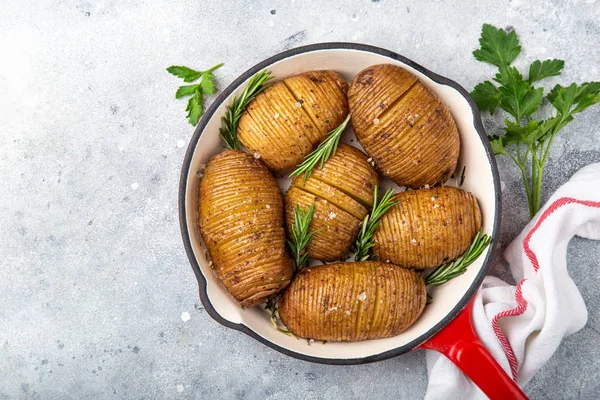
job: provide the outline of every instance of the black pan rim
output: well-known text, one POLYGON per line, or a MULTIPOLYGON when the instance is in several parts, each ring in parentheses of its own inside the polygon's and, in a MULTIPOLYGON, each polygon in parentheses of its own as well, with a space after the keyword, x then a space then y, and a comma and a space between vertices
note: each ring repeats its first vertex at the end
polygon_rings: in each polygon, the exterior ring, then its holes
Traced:
POLYGON ((382 361, 405 353, 414 349, 432 337, 456 317, 465 307, 478 290, 496 250, 497 240, 500 231, 501 197, 499 173, 494 155, 481 120, 480 111, 467 90, 454 81, 433 72, 407 58, 389 50, 365 44, 346 42, 324 42, 290 49, 268 58, 250 68, 236 79, 215 99, 198 124, 188 146, 183 163, 180 178, 178 201, 180 227, 186 253, 198 281, 200 298, 208 314, 221 325, 244 333, 275 350, 289 356, 306 361, 331 365, 354 365, 382 361), (424 74, 437 83, 449 86, 457 90, 468 102, 473 114, 474 126, 483 143, 493 176, 496 204, 490 249, 477 276, 460 300, 444 318, 426 332, 405 345, 380 353, 364 357, 339 359, 335 358, 316 357, 296 352, 280 346, 264 338, 245 325, 231 322, 222 317, 214 308, 208 297, 206 288, 207 284, 193 252, 186 219, 185 198, 188 178, 192 157, 199 139, 206 125, 219 106, 227 99, 232 92, 251 76, 276 62, 299 54, 323 50, 337 50, 335 49, 363 51, 381 55, 401 62, 424 74))

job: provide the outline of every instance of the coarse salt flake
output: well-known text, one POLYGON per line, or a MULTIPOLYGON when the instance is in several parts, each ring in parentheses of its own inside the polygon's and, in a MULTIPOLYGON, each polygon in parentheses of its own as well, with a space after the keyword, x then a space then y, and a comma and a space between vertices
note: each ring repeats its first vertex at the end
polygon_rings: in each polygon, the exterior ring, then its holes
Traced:
POLYGON ((276 112, 273 116, 274 119, 278 119, 279 115, 280 114, 276 112))
POLYGON ((413 245, 417 243, 417 241, 414 237, 411 241, 411 242, 413 245))
POLYGON ((349 316, 351 315, 351 313, 348 309, 346 312, 345 310, 345 314, 349 316))
POLYGON ((435 201, 436 199, 435 195, 434 197, 433 195, 431 198, 432 201, 435 201))
POLYGON ((270 205, 268 203, 266 206, 267 209, 270 209, 270 205))
POLYGON ((255 152, 254 153, 253 155, 255 159, 260 159, 260 157, 261 157, 259 153, 255 152))
POLYGON ((372 158, 368 158, 367 161, 369 163, 370 163, 374 160, 372 158))
POLYGON ((378 118, 376 118, 373 120, 373 124, 375 125, 378 125, 380 121, 378 118))
POLYGON ((440 207, 440 205, 438 204, 434 204, 433 208, 436 209, 440 207))
POLYGON ((314 343, 314 339, 310 339, 309 342, 309 344, 313 344, 314 343))
POLYGON ((331 211, 329 214, 328 219, 331 220, 336 218, 337 214, 335 212, 331 211))
POLYGON ((366 292, 364 291, 360 293, 358 297, 358 300, 362 302, 363 301, 365 301, 367 296, 366 297, 366 292))
POLYGON ((190 314, 188 313, 190 312, 183 312, 181 315, 181 320, 184 322, 188 322, 191 318, 190 314))
POLYGON ((329 307, 328 312, 338 311, 336 310, 338 310, 338 306, 335 306, 330 308, 329 307))

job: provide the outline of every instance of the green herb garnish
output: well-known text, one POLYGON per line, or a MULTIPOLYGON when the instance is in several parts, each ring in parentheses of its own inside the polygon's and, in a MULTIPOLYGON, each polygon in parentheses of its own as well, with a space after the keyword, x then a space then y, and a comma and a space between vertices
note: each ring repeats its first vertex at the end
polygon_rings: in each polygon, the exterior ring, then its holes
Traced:
POLYGON ((366 216, 361 225, 361 230, 355 244, 355 261, 365 261, 373 258, 371 249, 374 245, 373 234, 381 222, 380 219, 389 209, 399 203, 392 200, 394 193, 393 189, 388 189, 380 201, 378 201, 378 187, 375 185, 374 192, 374 200, 373 207, 370 214, 366 216))
POLYGON ((295 270, 298 271, 302 269, 308 262, 308 254, 306 250, 312 239, 312 237, 318 230, 309 232, 310 224, 314 216, 314 211, 315 205, 313 204, 306 210, 302 210, 298 204, 294 209, 294 224, 292 227, 292 241, 288 240, 287 242, 295 261, 295 270))
POLYGON ((537 60, 530 65, 527 80, 511 64, 522 51, 515 31, 508 32, 485 23, 482 29, 479 48, 472 53, 476 59, 498 67, 498 72, 493 79, 497 84, 487 81, 477 85, 471 94, 481 111, 489 111, 491 115, 499 107, 512 116, 514 120, 505 119, 504 136, 494 135, 489 137, 495 155, 503 154, 510 157, 520 169, 528 201, 530 216, 534 216, 540 208, 543 168, 548 159, 550 149, 555 136, 563 127, 573 120, 573 116, 600 101, 600 82, 589 82, 578 85, 574 83, 566 87, 557 84, 545 97, 555 110, 555 115, 547 119, 536 119, 532 116, 541 109, 544 97, 544 89, 532 84, 548 77, 560 75, 565 61, 553 59, 541 61, 537 60))
POLYGON ((426 285, 438 285, 443 283, 466 272, 466 268, 476 260, 488 246, 492 239, 486 234, 482 234, 481 229, 475 237, 470 247, 463 255, 451 262, 443 264, 425 275, 424 278, 426 285))
POLYGON ((213 95, 215 90, 213 71, 221 67, 224 63, 220 63, 205 71, 197 71, 184 66, 172 66, 167 68, 167 71, 173 75, 183 79, 184 82, 192 82, 200 79, 199 84, 180 86, 177 91, 175 96, 177 99, 188 96, 192 96, 188 101, 186 111, 188 112, 187 117, 191 125, 196 126, 200 117, 203 113, 204 109, 203 103, 204 95, 213 95))
POLYGON ((280 332, 288 336, 293 337, 297 339, 299 338, 292 332, 286 329, 280 327, 278 323, 277 318, 278 311, 276 298, 272 298, 266 301, 265 309, 270 311, 270 319, 274 328, 280 332))
POLYGON ((319 164, 319 168, 322 168, 324 163, 333 155, 335 155, 342 134, 350 119, 350 113, 341 124, 329 133, 324 141, 320 143, 316 149, 304 157, 304 161, 300 164, 297 167, 290 175, 291 178, 299 175, 304 174, 303 184, 310 176, 314 168, 319 164))
POLYGON ((244 110, 251 101, 261 92, 267 87, 266 83, 274 78, 269 70, 263 70, 253 76, 240 96, 234 96, 232 103, 227 109, 225 114, 222 118, 221 128, 219 130, 220 135, 227 149, 239 149, 240 146, 237 135, 237 130, 238 124, 244 110))

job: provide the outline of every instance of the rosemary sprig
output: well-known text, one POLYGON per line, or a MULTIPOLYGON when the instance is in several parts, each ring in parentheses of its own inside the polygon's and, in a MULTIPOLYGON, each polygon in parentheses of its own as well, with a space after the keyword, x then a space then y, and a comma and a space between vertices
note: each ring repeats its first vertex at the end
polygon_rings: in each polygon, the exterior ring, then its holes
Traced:
POLYGON ((349 113, 343 122, 329 133, 324 141, 320 143, 318 147, 306 156, 304 157, 304 161, 290 174, 290 178, 304 174, 303 184, 310 176, 314 168, 319 164, 319 168, 322 168, 324 163, 333 155, 335 155, 342 134, 350 119, 350 115, 349 113))
POLYGON ((463 255, 451 262, 443 264, 425 275, 424 278, 426 285, 438 285, 443 283, 466 272, 466 268, 476 260, 491 242, 491 238, 486 234, 482 234, 482 229, 477 234, 468 250, 463 255))
POLYGON ((237 135, 237 129, 240 117, 248 104, 263 90, 268 86, 264 84, 274 78, 269 70, 263 70, 252 77, 240 97, 234 96, 232 103, 227 109, 225 114, 222 118, 222 125, 219 131, 221 137, 224 142, 227 149, 239 149, 239 143, 237 135))
POLYGON ((373 235, 376 229, 380 224, 381 217, 391 208, 399 203, 392 200, 394 193, 393 189, 388 189, 379 202, 378 199, 378 187, 375 185, 374 192, 374 200, 373 207, 370 214, 366 216, 361 225, 361 230, 355 244, 355 261, 364 261, 372 259, 372 254, 371 249, 374 245, 373 235))
POLYGON ((288 336, 293 337, 297 339, 299 338, 292 332, 286 329, 280 327, 277 321, 277 315, 278 311, 276 303, 277 303, 276 298, 272 298, 266 301, 265 309, 270 311, 270 319, 273 326, 276 329, 280 332, 288 336))
POLYGON ((310 243, 314 234, 320 230, 318 230, 309 232, 310 224, 314 216, 314 211, 315 205, 313 204, 306 210, 302 210, 299 205, 296 205, 294 212, 294 224, 292 227, 292 241, 288 240, 287 242, 294 258, 296 271, 300 270, 308 263, 308 256, 306 249, 310 243))

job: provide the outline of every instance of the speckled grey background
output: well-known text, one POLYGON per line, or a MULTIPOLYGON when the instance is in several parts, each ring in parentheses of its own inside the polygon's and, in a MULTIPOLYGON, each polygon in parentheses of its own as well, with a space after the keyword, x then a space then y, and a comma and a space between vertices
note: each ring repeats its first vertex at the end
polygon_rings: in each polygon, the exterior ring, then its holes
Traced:
MULTIPOLYGON (((417 352, 376 364, 348 367, 316 365, 286 357, 239 333, 220 326, 207 315, 197 297, 196 283, 182 247, 177 218, 177 185, 184 150, 193 131, 184 118, 185 103, 172 98, 179 81, 164 71, 172 63, 204 68, 223 60, 227 64, 216 73, 221 88, 252 65, 273 54, 295 46, 324 41, 356 41, 389 48, 459 82, 469 90, 493 70, 471 58, 483 22, 516 28, 525 47, 518 66, 537 58, 559 57, 568 61, 561 82, 600 80, 600 4, 595 1, 568 1, 482 0, 398 2, 390 1, 241 1, 1 0, 0 5, 0 297, 0 399, 233 398, 246 399, 421 398, 427 389, 424 353, 417 352)), ((588 305, 589 321, 585 329, 566 339, 552 359, 524 389, 534 399, 600 399, 600 244, 578 239, 569 246, 569 268, 588 305)), ((556 140, 546 173, 544 200, 582 166, 600 160, 600 106, 578 117, 556 140)), ((501 158, 499 168, 505 185, 502 246, 509 242, 529 219, 516 167, 501 158)), ((499 262, 491 272, 506 277, 504 266, 499 262)))

